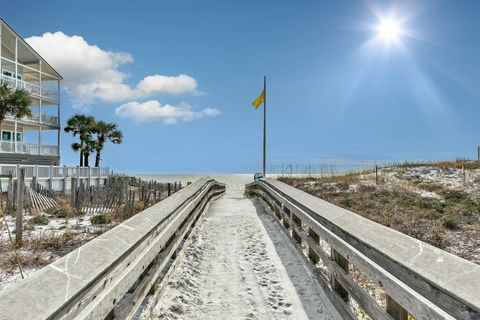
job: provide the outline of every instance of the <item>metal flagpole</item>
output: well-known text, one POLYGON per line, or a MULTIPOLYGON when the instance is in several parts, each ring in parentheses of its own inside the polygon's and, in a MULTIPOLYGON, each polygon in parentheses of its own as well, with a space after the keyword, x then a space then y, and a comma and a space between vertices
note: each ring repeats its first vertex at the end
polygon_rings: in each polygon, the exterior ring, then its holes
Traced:
POLYGON ((263 98, 264 106, 264 118, 263 137, 263 175, 265 178, 266 174, 266 76, 264 76, 264 89, 263 94, 264 94, 263 98))

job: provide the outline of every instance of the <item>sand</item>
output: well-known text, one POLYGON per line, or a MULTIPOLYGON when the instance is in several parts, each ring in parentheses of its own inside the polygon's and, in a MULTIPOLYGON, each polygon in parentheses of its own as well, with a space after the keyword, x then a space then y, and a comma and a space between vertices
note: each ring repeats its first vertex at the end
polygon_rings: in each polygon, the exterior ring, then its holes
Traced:
POLYGON ((298 253, 273 218, 265 210, 261 202, 244 198, 241 188, 230 188, 225 195, 213 203, 192 234, 193 240, 185 252, 185 256, 171 278, 163 295, 151 314, 151 319, 336 319, 340 318, 318 284, 311 277, 298 253))

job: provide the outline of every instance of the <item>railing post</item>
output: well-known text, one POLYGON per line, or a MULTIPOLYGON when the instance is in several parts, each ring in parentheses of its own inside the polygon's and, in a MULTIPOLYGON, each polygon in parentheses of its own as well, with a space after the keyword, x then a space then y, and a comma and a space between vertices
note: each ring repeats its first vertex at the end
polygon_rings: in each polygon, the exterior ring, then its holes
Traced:
POLYGON ((35 167, 34 171, 34 175, 37 179, 38 182, 38 164, 36 164, 35 167))
POLYGON ((18 164, 16 164, 16 176, 14 176, 18 179, 20 171, 20 165, 18 164))
POLYGON ((53 174, 53 168, 51 164, 49 167, 49 174, 48 185, 49 191, 52 191, 52 186, 53 180, 52 182, 53 174))
MULTIPOLYGON (((301 229, 301 221, 296 215, 292 213, 291 218, 293 223, 300 229, 301 229)), ((292 238, 301 245, 301 242, 302 240, 298 233, 292 228, 292 238)))
MULTIPOLYGON (((308 230, 308 234, 310 238, 314 243, 319 245, 320 243, 318 234, 316 233, 315 232, 313 229, 309 228, 308 230)), ((317 264, 319 260, 319 257, 312 248, 309 247, 309 250, 308 255, 311 261, 315 264, 317 264)))
POLYGON ((393 319, 398 320, 408 320, 409 316, 409 313, 393 299, 388 295, 386 295, 386 309, 387 313, 391 315, 393 319))
MULTIPOLYGON (((283 225, 288 231, 290 228, 290 226, 287 220, 288 219, 282 218, 283 225)), ((286 207, 284 207, 284 215, 288 217, 289 219, 290 217, 290 210, 286 207)))
MULTIPOLYGON (((349 273, 348 266, 348 260, 337 252, 335 249, 331 248, 331 258, 333 261, 335 263, 348 274, 349 273)), ((331 276, 331 284, 334 291, 346 302, 349 300, 349 295, 345 288, 339 283, 333 274, 331 276)))

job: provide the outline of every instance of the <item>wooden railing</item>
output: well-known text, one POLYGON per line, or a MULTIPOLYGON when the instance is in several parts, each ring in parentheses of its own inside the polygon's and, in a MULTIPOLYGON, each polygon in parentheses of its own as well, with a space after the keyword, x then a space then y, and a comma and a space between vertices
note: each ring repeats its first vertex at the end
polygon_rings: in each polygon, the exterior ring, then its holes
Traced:
POLYGON ((302 255, 318 281, 323 287, 334 305, 344 319, 355 319, 360 314, 366 314, 372 319, 480 319, 480 266, 355 214, 273 179, 266 179, 246 185, 246 194, 260 198, 264 201, 302 255), (373 286, 382 293, 380 299, 365 289, 365 285, 373 286))
POLYGON ((224 193, 225 185, 208 178, 202 178, 155 205, 143 211, 32 275, 15 286, 5 290, 0 295, 0 319, 130 319, 138 310, 145 296, 149 293, 153 294, 153 300, 157 299, 171 272, 179 260, 180 250, 192 227, 212 200, 224 193))

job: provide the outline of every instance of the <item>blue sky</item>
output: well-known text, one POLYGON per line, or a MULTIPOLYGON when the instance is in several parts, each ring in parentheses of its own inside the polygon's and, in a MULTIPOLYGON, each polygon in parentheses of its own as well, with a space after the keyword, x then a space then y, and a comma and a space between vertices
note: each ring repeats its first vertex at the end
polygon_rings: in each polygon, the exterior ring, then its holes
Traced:
MULTIPOLYGON (((479 1, 187 1, 23 1, 21 7, 13 1, 2 4, 2 17, 24 38, 37 36, 38 51, 65 77, 62 94, 62 120, 77 112, 89 113, 100 119, 117 122, 126 136, 123 145, 106 145, 103 163, 117 171, 130 172, 253 172, 261 169, 262 132, 262 112, 253 110, 251 103, 261 91, 264 74, 268 79, 268 164, 315 163, 339 159, 403 160, 410 159, 451 159, 476 156, 476 145, 480 144, 479 108, 480 96, 480 44, 477 40, 480 30, 479 1), (396 20, 402 31, 394 41, 379 39, 375 26, 387 18, 396 20), (117 77, 110 91, 98 86, 94 71, 98 64, 100 78, 117 77), (70 54, 67 45, 73 36, 81 36, 84 42, 76 41, 81 47, 70 54), (89 63, 90 51, 98 54, 96 64, 89 63), (138 85, 149 76, 153 76, 151 86, 138 85), (41 35, 48 32, 55 34, 54 40, 41 35), (115 86, 130 88, 128 95, 115 86), (85 49, 85 62, 70 57, 81 57, 85 49), (173 118, 166 118, 167 111, 173 112, 173 118)), ((75 165, 78 157, 68 146, 74 139, 62 133, 62 163, 75 165)))

